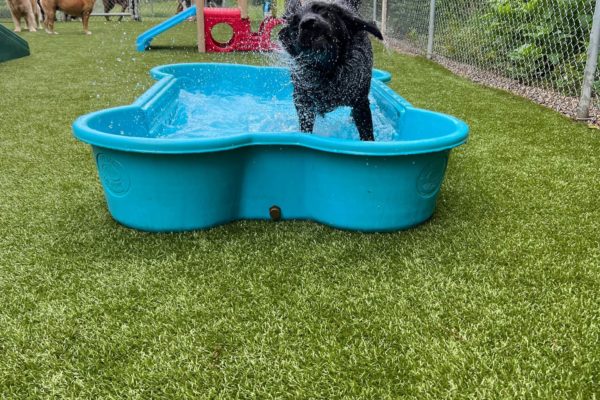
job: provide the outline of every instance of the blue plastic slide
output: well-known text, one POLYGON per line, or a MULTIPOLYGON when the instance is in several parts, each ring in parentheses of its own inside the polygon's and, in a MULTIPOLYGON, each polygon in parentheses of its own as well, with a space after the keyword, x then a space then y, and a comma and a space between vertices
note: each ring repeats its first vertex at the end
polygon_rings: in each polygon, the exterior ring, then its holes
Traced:
POLYGON ((155 37, 179 24, 187 19, 196 15, 196 6, 192 6, 159 24, 151 28, 143 33, 137 37, 136 42, 136 47, 137 51, 144 51, 149 47, 151 42, 155 37))

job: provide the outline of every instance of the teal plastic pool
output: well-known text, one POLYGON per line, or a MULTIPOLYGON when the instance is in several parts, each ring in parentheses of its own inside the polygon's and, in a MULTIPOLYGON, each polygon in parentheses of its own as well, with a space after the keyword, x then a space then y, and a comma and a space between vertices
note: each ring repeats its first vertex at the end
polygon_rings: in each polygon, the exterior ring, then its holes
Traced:
POLYGON ((375 122, 375 142, 357 141, 354 124, 342 108, 316 123, 315 134, 299 133, 292 103, 292 88, 288 69, 227 64, 174 64, 151 69, 151 75, 159 81, 131 105, 99 111, 80 117, 73 125, 74 134, 78 139, 91 145, 110 213, 118 221, 126 226, 149 231, 177 231, 202 229, 240 219, 297 219, 317 221, 338 228, 363 231, 391 231, 411 227, 428 219, 434 211, 451 149, 466 142, 468 126, 454 117, 413 107, 385 84, 391 76, 383 71, 374 71, 371 90, 371 105, 375 122))

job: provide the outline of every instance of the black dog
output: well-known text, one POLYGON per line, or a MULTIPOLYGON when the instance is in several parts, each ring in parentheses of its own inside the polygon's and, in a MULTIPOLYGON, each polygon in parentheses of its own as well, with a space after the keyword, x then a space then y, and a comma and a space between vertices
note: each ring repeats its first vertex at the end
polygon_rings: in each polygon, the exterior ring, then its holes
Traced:
POLYGON ((312 1, 304 5, 298 0, 288 0, 284 17, 287 24, 278 34, 284 48, 294 60, 291 70, 292 81, 294 86, 294 102, 298 113, 301 130, 305 132, 312 132, 316 114, 322 115, 340 106, 348 106, 352 108, 352 115, 360 135, 360 140, 370 141, 374 140, 371 114, 368 98, 372 73, 373 58, 371 45, 367 32, 382 40, 382 35, 374 23, 365 21, 358 15, 356 3, 344 3, 340 0, 334 2, 312 1))

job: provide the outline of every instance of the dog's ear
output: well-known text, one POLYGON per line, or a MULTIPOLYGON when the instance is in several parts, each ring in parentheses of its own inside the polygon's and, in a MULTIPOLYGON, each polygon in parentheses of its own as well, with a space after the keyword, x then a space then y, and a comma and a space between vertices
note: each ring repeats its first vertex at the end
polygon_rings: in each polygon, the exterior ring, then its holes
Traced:
POLYGON ((356 16, 354 24, 357 30, 363 30, 369 33, 370 33, 376 37, 381 40, 384 40, 383 36, 381 32, 376 25, 375 22, 368 22, 357 17, 356 16))
POLYGON ((337 10, 338 14, 343 18, 345 22, 347 27, 353 32, 357 32, 362 30, 372 34, 379 39, 383 41, 383 35, 377 27, 375 22, 369 22, 364 20, 356 14, 351 12, 344 8, 334 5, 337 10))

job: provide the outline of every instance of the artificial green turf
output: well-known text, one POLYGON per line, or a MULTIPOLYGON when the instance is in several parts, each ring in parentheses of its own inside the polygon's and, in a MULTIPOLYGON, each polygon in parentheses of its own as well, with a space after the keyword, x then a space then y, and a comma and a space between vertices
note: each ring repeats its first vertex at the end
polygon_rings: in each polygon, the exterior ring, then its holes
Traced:
POLYGON ((255 54, 201 55, 194 52, 194 23, 182 26, 154 41, 157 46, 179 45, 136 54, 133 43, 136 35, 152 23, 107 23, 94 18, 91 37, 83 36, 79 23, 57 24, 58 36, 25 33, 33 55, 0 65, 0 398, 178 399, 187 398, 321 398, 412 399, 479 398, 599 399, 600 393, 600 133, 513 95, 472 84, 423 59, 403 56, 377 46, 376 65, 395 74, 390 86, 418 106, 456 115, 470 124, 470 142, 453 152, 434 218, 415 229, 391 234, 364 234, 340 231, 309 222, 239 222, 202 232, 154 235, 125 228, 110 219, 88 146, 74 140, 69 124, 82 113, 131 102, 153 83, 147 74, 151 67, 166 63, 200 61, 259 63, 271 61, 255 54))

